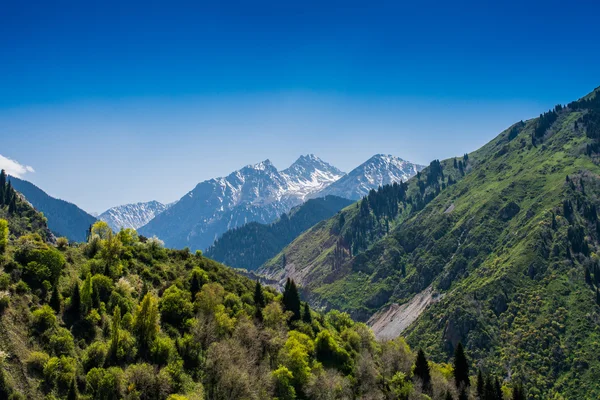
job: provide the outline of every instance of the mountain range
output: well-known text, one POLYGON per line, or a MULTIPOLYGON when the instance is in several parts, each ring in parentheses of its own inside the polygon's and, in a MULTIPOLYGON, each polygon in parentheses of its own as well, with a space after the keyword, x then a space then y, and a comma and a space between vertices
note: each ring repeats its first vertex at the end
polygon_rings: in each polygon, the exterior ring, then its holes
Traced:
POLYGON ((346 311, 356 318, 369 323, 380 339, 390 339, 402 334, 412 346, 424 349, 437 360, 449 360, 460 342, 472 357, 484 359, 477 367, 484 371, 507 371, 506 379, 523 381, 530 388, 529 398, 598 398, 600 394, 596 379, 600 372, 600 362, 597 356, 600 339, 600 272, 598 257, 600 250, 600 223, 596 207, 600 198, 600 92, 600 87, 586 97, 565 106, 559 105, 534 119, 515 123, 477 151, 455 158, 436 160, 405 184, 384 186, 338 214, 306 231, 257 271, 284 284, 289 277, 299 283, 306 298, 316 307, 346 311))
POLYGON ((164 211, 173 204, 163 204, 157 201, 150 201, 148 202, 141 202, 113 207, 107 210, 98 216, 98 219, 105 221, 114 231, 118 231, 122 228, 130 228, 137 229, 146 224, 156 216, 164 211))
POLYGON ((311 196, 316 197, 323 197, 327 195, 333 195, 344 198, 354 200, 358 200, 368 194, 370 190, 395 182, 405 182, 424 168, 424 166, 412 163, 391 155, 377 154, 335 182, 311 196))
MULTIPOLYGON (((178 201, 176 205, 157 216, 139 230, 144 236, 158 236, 168 245, 174 247, 189 247, 193 249, 206 249, 224 232, 250 222, 270 223, 292 208, 310 198, 322 197, 330 194, 328 188, 345 177, 345 173, 313 155, 306 155, 298 158, 289 168, 279 171, 269 160, 253 165, 249 165, 224 177, 204 181, 178 201)), ((351 178, 344 181, 336 191, 354 197, 393 179, 406 179, 421 168, 395 157, 377 155, 347 175, 351 178)))
POLYGON ((10 176, 9 180, 14 189, 23 195, 30 204, 37 210, 42 212, 47 219, 49 229, 58 237, 63 236, 72 241, 82 242, 86 240, 86 234, 89 228, 97 219, 75 205, 66 201, 52 197, 30 182, 10 176))

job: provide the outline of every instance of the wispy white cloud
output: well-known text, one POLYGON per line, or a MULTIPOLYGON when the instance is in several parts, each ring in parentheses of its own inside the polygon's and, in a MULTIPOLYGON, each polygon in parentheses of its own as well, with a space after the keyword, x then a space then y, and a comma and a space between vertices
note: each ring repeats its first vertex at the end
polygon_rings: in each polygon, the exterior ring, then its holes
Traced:
POLYGON ((17 161, 4 156, 0 154, 0 169, 4 169, 8 175, 20 178, 27 173, 32 173, 36 171, 30 166, 21 164, 17 161))

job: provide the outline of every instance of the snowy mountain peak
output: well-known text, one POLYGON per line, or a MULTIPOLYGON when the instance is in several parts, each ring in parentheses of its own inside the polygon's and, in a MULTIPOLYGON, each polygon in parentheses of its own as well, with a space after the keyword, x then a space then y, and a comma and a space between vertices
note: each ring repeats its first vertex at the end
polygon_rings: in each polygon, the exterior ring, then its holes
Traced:
POLYGON ((280 172, 268 159, 256 164, 251 164, 224 177, 208 180, 200 183, 174 206, 166 212, 158 216, 140 229, 140 233, 146 236, 158 235, 170 246, 177 247, 189 246, 194 249, 204 249, 211 245, 217 237, 228 229, 253 221, 268 223, 302 202, 311 194, 321 190, 344 175, 341 171, 313 155, 300 156, 290 167, 280 172))
POLYGON ((326 195, 335 195, 353 200, 357 200, 366 195, 372 189, 376 189, 381 186, 395 182, 405 181, 409 179, 425 167, 404 160, 396 156, 383 154, 376 154, 365 162, 337 181, 310 197, 322 197, 326 195))
POLYGON ((269 169, 276 169, 272 163, 269 159, 265 160, 255 164, 251 164, 246 167, 247 168, 262 171, 269 169))
POLYGON ((113 207, 107 210, 98 216, 99 219, 105 221, 115 232, 123 228, 130 228, 137 229, 146 224, 157 215, 161 213, 171 206, 173 203, 166 205, 156 201, 151 201, 147 202, 141 202, 113 207))

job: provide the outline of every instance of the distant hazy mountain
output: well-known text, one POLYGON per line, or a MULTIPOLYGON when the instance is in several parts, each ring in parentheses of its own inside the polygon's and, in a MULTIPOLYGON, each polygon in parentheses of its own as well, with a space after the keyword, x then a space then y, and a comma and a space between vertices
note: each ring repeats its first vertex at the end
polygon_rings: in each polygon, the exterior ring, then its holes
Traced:
POLYGON ((304 231, 321 221, 332 216, 343 208, 351 204, 351 200, 346 199, 335 196, 326 196, 328 197, 309 200, 302 204, 293 208, 289 213, 282 215, 280 219, 270 224, 263 224, 256 222, 252 222, 226 232, 207 250, 206 256, 233 267, 251 270, 256 269, 269 259, 274 256, 304 231))
POLYGON ((357 200, 368 194, 369 190, 376 189, 381 186, 395 182, 406 181, 423 169, 424 166, 411 163, 400 158, 390 155, 377 154, 334 183, 319 191, 311 195, 311 197, 322 197, 326 195, 333 195, 353 200, 357 200))
POLYGON ((123 228, 130 228, 137 229, 145 225, 157 215, 163 212, 172 204, 166 205, 156 201, 151 201, 147 202, 140 202, 133 204, 129 204, 113 207, 107 210, 98 216, 99 219, 105 221, 115 232, 123 228))
POLYGON ((35 209, 42 212, 48 220, 48 228, 57 236, 64 236, 73 241, 85 241, 87 230, 97 219, 75 205, 66 201, 54 198, 50 196, 38 187, 27 181, 10 176, 9 180, 14 188, 19 192, 25 196, 26 200, 30 202, 35 209))
POLYGON ((199 184, 170 208, 157 216, 138 231, 145 236, 157 235, 169 246, 181 248, 187 246, 193 249, 204 249, 211 245, 217 237, 229 229, 254 221, 264 223, 270 223, 293 207, 301 203, 311 195, 321 190, 342 177, 344 173, 313 155, 301 157, 288 168, 279 172, 269 160, 253 165, 249 165, 224 177, 207 180, 199 184))

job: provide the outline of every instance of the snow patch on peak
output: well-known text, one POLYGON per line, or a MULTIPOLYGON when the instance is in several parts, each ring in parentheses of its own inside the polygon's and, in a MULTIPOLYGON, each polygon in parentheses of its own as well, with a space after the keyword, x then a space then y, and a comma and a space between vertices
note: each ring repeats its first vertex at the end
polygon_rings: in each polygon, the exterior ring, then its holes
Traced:
POLYGON ((176 201, 167 205, 161 203, 157 201, 151 201, 147 202, 140 202, 113 207, 107 210, 98 216, 99 219, 105 221, 115 232, 123 228, 130 228, 137 229, 146 224, 157 215, 158 215, 176 203, 176 201))

